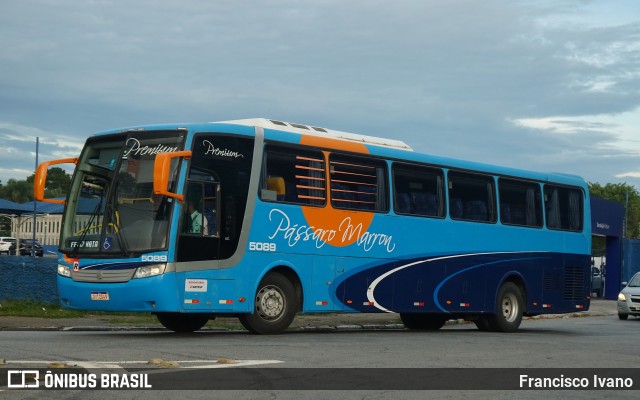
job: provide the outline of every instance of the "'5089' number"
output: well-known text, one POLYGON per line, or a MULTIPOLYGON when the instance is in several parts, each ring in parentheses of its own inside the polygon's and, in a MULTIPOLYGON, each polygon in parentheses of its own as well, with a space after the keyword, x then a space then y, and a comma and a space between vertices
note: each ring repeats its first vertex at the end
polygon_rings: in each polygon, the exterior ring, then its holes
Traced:
POLYGON ((252 251, 275 252, 276 250, 276 244, 274 243, 262 242, 250 242, 249 245, 249 250, 252 251))

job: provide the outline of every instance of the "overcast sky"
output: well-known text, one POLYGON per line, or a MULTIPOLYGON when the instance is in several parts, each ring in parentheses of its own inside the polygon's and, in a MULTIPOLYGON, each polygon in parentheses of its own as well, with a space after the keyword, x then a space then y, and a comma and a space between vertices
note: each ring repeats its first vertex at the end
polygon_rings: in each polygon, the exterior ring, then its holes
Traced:
POLYGON ((403 140, 417 151, 520 168, 578 174, 592 182, 628 182, 640 189, 640 0, 526 1, 504 0, 283 0, 279 1, 165 0, 116 1, 104 0, 0 0, 0 180, 23 179, 35 170, 35 136, 40 136, 40 161, 78 155, 84 140, 94 132, 132 125, 178 122, 201 122, 256 117, 266 117, 403 140))

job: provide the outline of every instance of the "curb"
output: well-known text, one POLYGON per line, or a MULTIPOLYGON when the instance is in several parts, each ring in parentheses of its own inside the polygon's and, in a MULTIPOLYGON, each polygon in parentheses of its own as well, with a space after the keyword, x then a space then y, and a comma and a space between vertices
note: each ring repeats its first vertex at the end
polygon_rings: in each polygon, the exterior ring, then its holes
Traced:
MULTIPOLYGON (((0 328, 0 331, 42 331, 49 332, 53 331, 70 332, 172 332, 163 327, 127 326, 51 326, 49 327, 30 327, 0 328)), ((348 331, 367 331, 390 330, 407 330, 403 324, 349 324, 347 325, 320 325, 314 326, 310 325, 291 328, 284 332, 325 332, 348 331)), ((532 317, 524 317, 524 320, 564 319, 573 318, 600 317, 614 316, 614 314, 606 313, 600 313, 588 315, 576 313, 572 314, 544 315, 532 317)), ((243 329, 204 327, 197 332, 244 332, 243 329)), ((462 319, 446 321, 446 326, 471 324, 474 322, 462 319)))
MULTIPOLYGON (((303 316, 295 325, 289 328, 286 332, 325 332, 348 331, 402 330, 406 329, 402 323, 387 321, 373 322, 363 321, 346 321, 339 318, 333 320, 331 316, 326 317, 327 321, 305 321, 303 316)), ((65 322, 60 321, 60 325, 42 326, 28 326, 29 321, 22 321, 26 326, 19 325, 0 327, 0 331, 35 331, 92 332, 171 332, 161 326, 132 326, 111 324, 91 325, 64 325, 65 322)), ((523 318, 524 320, 531 321, 550 319, 561 319, 595 317, 615 317, 617 313, 616 301, 597 301, 592 303, 592 308, 588 311, 563 314, 547 314, 523 318)), ((199 331, 208 332, 245 332, 238 323, 237 328, 233 325, 229 327, 205 327, 199 331)), ((468 324, 474 323, 459 319, 447 321, 446 326, 468 324)), ((83 321, 66 321, 70 324, 83 321)))

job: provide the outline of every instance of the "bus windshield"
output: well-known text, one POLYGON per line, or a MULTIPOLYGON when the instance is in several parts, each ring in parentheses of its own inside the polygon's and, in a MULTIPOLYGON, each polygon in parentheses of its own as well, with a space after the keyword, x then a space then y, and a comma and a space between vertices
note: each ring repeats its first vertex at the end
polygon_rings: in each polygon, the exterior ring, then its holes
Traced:
MULTIPOLYGON (((128 255, 166 248, 170 215, 173 207, 172 198, 153 195, 153 170, 155 157, 157 153, 175 151, 182 148, 185 131, 142 131, 98 137, 88 140, 82 153, 71 187, 59 249, 66 254, 73 256, 80 254, 128 255)), ((174 159, 169 185, 174 186, 178 162, 174 159)))

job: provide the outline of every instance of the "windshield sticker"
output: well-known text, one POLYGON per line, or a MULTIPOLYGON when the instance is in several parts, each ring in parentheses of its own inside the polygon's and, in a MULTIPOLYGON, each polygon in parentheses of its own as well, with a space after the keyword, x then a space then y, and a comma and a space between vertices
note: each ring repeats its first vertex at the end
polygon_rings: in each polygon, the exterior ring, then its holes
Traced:
POLYGON ((203 144, 206 148, 205 155, 211 155, 221 157, 238 159, 236 158, 245 158, 243 154, 239 152, 233 151, 228 149, 224 149, 217 147, 212 143, 208 140, 203 140, 203 144))
POLYGON ((355 221, 350 217, 345 217, 334 226, 329 228, 322 228, 303 224, 293 223, 288 215, 283 211, 279 209, 272 209, 269 214, 269 218, 275 229, 268 239, 272 240, 279 237, 285 240, 290 247, 294 247, 301 242, 314 242, 315 248, 321 248, 328 243, 335 246, 342 246, 354 243, 366 252, 368 252, 375 248, 382 248, 390 254, 394 251, 396 245, 392 235, 371 232, 360 222, 355 221))
POLYGON ((97 240, 83 240, 81 243, 77 240, 70 240, 68 243, 68 247, 73 248, 79 247, 80 248, 99 248, 99 241, 97 240))
POLYGON ((105 237, 104 240, 102 247, 103 250, 107 251, 111 249, 112 247, 113 242, 113 238, 111 237, 105 237))
POLYGON ((142 145, 139 140, 134 138, 130 138, 126 141, 125 146, 130 146, 124 151, 123 158, 127 157, 131 155, 140 156, 145 156, 150 155, 154 156, 160 153, 167 152, 174 152, 178 150, 178 147, 173 147, 161 144, 158 144, 154 146, 142 145))

